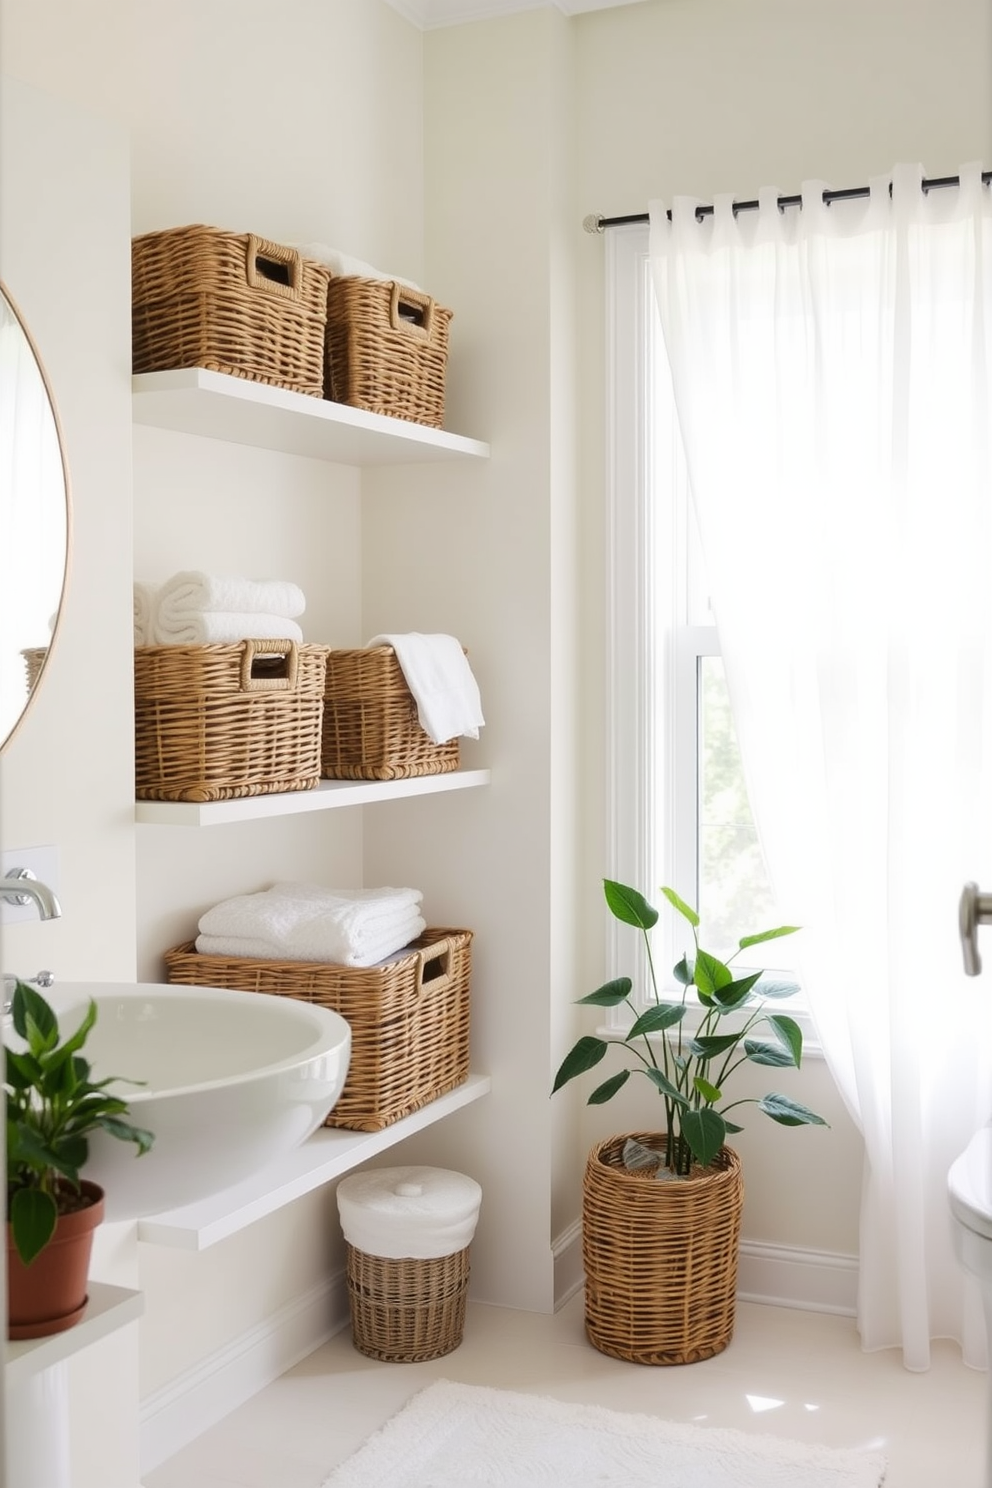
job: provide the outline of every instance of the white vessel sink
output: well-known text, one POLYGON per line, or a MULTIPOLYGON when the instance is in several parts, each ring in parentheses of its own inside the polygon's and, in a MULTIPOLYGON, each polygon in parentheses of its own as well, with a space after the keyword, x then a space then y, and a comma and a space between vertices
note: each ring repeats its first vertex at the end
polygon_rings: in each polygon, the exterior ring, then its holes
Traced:
POLYGON ((130 1219, 190 1204, 235 1184, 303 1143, 322 1123, 341 1094, 350 1060, 351 1034, 348 1023, 335 1012, 288 997, 230 990, 149 983, 58 983, 44 993, 56 1013, 63 1038, 77 1027, 90 997, 96 1002, 99 1015, 81 1053, 91 1062, 93 1080, 122 1076, 145 1084, 109 1087, 129 1103, 131 1122, 155 1133, 154 1147, 139 1157, 135 1146, 100 1132, 90 1139, 90 1156, 82 1175, 104 1187, 107 1220, 130 1219))

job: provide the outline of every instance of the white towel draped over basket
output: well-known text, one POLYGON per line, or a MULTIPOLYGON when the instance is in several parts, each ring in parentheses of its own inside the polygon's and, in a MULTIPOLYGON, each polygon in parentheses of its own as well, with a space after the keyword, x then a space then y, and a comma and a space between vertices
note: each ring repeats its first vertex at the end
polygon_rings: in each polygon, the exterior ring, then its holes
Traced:
POLYGON ((479 688, 460 642, 452 635, 412 633, 378 635, 366 644, 370 647, 391 645, 417 707, 420 725, 435 744, 442 744, 460 736, 478 739, 480 727, 484 725, 479 688))

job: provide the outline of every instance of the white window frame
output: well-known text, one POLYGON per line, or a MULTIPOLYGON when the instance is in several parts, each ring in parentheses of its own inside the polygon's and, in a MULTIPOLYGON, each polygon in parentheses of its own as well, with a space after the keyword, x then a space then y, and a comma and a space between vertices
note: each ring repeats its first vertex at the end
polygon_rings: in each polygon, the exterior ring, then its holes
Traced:
MULTIPOLYGON (((719 651, 714 627, 687 630, 688 602, 686 575, 680 568, 667 595, 653 579, 651 555, 658 538, 684 549, 685 506, 673 499, 648 502, 644 498, 656 433, 650 418, 652 367, 648 338, 650 283, 647 227, 635 224, 609 231, 606 244, 608 337, 608 730, 607 749, 610 876, 638 888, 660 912, 654 939, 663 950, 659 976, 690 946, 683 923, 659 893, 666 871, 674 887, 695 883, 695 869, 696 652, 690 648, 703 643, 710 655, 719 651), (666 636, 658 687, 650 650, 651 636, 666 636), (660 840, 649 826, 654 819, 664 823, 660 840), (653 843, 660 841, 662 862, 654 860, 653 843), (659 770, 648 768, 651 760, 662 762, 659 770)), ((634 938, 614 921, 611 925, 610 963, 632 977, 642 1002, 646 997, 647 962, 634 938)), ((682 991, 673 980, 661 990, 680 997, 682 991)))
MULTIPOLYGON (((606 238, 607 388, 607 786, 609 877, 639 889, 660 914, 651 942, 661 997, 681 1001, 683 989, 670 972, 682 953, 693 953, 692 931, 659 891, 664 882, 692 901, 697 881, 698 720, 698 658, 721 654, 715 623, 698 623, 707 613, 698 553, 691 552, 687 502, 678 485, 684 478, 681 450, 672 455, 672 479, 660 481, 649 502, 645 486, 658 460, 658 428, 650 416, 655 372, 649 338, 651 287, 648 224, 632 224, 610 230, 606 238), (661 537, 687 558, 672 566, 672 581, 663 594, 653 571, 652 551, 661 537), (648 650, 659 634, 664 636, 660 672, 648 650), (653 832, 648 824, 660 818, 662 833, 653 832)), ((648 967, 641 936, 608 917, 609 975, 630 975, 635 1003, 645 1007, 650 1000, 648 967)), ((786 1005, 803 1027, 805 1053, 819 1052, 801 992, 786 1005)), ((603 1032, 617 1033, 630 1023, 627 1008, 614 1009, 603 1032)))

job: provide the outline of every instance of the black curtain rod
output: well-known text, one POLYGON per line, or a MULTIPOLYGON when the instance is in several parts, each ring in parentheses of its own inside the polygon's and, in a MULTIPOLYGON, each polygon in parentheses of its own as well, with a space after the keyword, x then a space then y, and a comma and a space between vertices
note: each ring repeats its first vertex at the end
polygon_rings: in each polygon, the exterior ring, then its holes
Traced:
MULTIPOLYGON (((591 214, 583 219, 583 228, 590 233, 598 233, 609 227, 650 221, 650 213, 640 213, 613 217, 591 214)), ((822 201, 828 206, 832 201, 865 198, 870 195, 870 186, 822 191, 822 201)), ((930 190, 960 185, 959 176, 922 179, 921 188, 925 193, 930 190)), ((776 198, 779 209, 802 205, 802 195, 795 194, 776 198)), ((733 203, 734 215, 742 211, 757 210, 760 205, 758 199, 733 203)), ((714 213, 714 205, 698 205, 695 213, 697 220, 714 213)), ((984 185, 992 184, 992 171, 984 171, 981 176, 984 185)), ((666 214, 670 222, 672 215, 669 209, 666 214)))

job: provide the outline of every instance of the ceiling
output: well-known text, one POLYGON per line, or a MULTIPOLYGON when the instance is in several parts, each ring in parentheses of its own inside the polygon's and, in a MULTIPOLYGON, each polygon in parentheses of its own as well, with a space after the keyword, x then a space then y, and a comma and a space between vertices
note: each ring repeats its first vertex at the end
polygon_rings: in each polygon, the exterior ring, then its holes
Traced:
POLYGON ((640 0, 386 0, 389 5, 422 30, 430 30, 465 22, 536 9, 551 3, 566 16, 608 9, 623 4, 640 3, 640 0))

